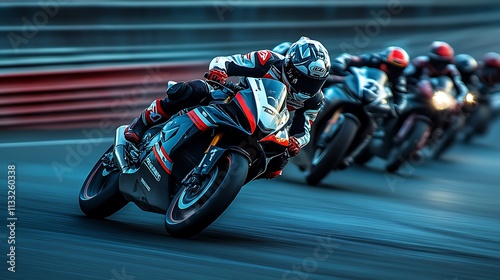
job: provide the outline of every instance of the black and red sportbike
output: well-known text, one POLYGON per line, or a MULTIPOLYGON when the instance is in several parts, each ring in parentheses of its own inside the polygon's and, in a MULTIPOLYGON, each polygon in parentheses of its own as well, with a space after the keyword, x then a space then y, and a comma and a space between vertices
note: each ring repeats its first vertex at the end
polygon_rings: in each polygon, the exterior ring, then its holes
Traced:
POLYGON ((218 93, 211 96, 224 96, 224 100, 215 100, 206 106, 199 106, 181 111, 167 122, 156 126, 148 130, 140 144, 134 145, 124 139, 125 124, 116 130, 115 142, 94 166, 84 183, 79 196, 80 208, 88 217, 103 218, 113 214, 130 202, 134 202, 140 209, 165 215, 165 228, 173 237, 190 237, 205 229, 223 213, 237 195, 242 186, 256 179, 262 178, 270 166, 281 164, 287 160, 288 133, 286 125, 289 119, 289 113, 286 107, 286 88, 281 82, 269 79, 245 78, 245 88, 228 83, 224 85, 219 85, 218 93))
POLYGON ((341 170, 351 165, 356 155, 360 153, 369 142, 376 127, 375 119, 388 118, 392 113, 393 105, 387 101, 392 97, 392 92, 387 85, 388 81, 387 75, 380 69, 364 67, 351 67, 341 83, 335 83, 331 87, 324 89, 325 95, 325 103, 317 117, 311 132, 311 144, 305 149, 309 158, 307 163, 299 163, 299 168, 307 170, 306 180, 309 185, 317 185, 332 170, 341 170))

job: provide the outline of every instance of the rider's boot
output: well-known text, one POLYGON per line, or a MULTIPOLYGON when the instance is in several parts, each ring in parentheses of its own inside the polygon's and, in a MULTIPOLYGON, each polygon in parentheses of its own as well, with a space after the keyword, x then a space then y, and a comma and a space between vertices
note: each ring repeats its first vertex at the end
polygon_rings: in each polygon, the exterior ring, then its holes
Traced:
POLYGON ((171 117, 162 110, 160 103, 161 99, 156 99, 158 100, 153 101, 149 107, 142 112, 140 116, 133 121, 126 129, 124 133, 126 140, 136 144, 140 143, 143 136, 146 131, 153 126, 158 123, 165 122, 171 117))

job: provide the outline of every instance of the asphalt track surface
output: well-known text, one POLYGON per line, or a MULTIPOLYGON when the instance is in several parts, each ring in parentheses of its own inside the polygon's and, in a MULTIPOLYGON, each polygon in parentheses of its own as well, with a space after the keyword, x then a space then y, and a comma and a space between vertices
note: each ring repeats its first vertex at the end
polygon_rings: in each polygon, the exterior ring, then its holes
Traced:
POLYGON ((491 133, 467 146, 458 144, 440 160, 405 168, 401 175, 388 177, 383 171, 383 161, 375 159, 365 167, 356 167, 329 175, 320 187, 305 186, 303 176, 294 165, 289 165, 280 179, 259 181, 247 185, 227 211, 213 225, 191 240, 172 239, 163 229, 163 215, 141 212, 133 203, 104 221, 86 218, 78 209, 78 192, 89 170, 109 144, 111 134, 93 134, 83 130, 55 132, 10 132, 0 145, 1 165, 1 222, 0 240, 2 260, 0 279, 266 279, 500 279, 500 179, 498 173, 500 165, 500 124, 495 124, 491 133), (16 164, 16 273, 7 272, 7 206, 7 164, 16 164), (63 174, 54 167, 66 167, 63 174))

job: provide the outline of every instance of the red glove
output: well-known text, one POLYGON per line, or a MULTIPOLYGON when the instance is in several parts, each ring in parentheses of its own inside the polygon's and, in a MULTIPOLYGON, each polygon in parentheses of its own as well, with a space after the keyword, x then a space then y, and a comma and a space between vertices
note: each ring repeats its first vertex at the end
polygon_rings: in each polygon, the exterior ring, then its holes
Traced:
POLYGON ((205 77, 209 80, 211 80, 217 82, 221 84, 225 84, 226 80, 227 80, 228 76, 224 70, 217 67, 213 67, 215 68, 209 70, 209 72, 205 73, 205 77))
POLYGON ((300 151, 300 145, 298 141, 295 137, 291 136, 290 138, 289 136, 289 141, 288 150, 290 157, 296 156, 300 151))

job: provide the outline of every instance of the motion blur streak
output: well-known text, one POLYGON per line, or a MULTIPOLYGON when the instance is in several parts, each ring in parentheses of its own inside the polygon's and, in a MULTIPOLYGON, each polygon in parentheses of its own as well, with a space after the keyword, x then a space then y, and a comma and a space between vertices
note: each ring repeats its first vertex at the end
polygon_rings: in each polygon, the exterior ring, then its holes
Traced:
MULTIPOLYGON (((332 53, 343 51, 342 46, 350 44, 357 52, 384 47, 389 40, 408 49, 411 56, 423 50, 435 37, 447 40, 454 45, 460 38, 477 38, 476 34, 493 34, 483 28, 487 26, 498 30, 498 1, 485 0, 469 1, 364 0, 338 1, 248 1, 234 0, 208 1, 144 1, 135 3, 131 1, 76 1, 49 0, 45 1, 9 1, 0 3, 0 13, 2 20, 0 33, 0 68, 2 72, 14 68, 23 70, 27 67, 42 69, 57 66, 65 68, 80 65, 127 64, 145 62, 154 63, 172 61, 208 61, 215 56, 271 47, 282 41, 296 40, 302 35, 320 39, 332 53), (481 28, 470 37, 460 34, 438 34, 451 28, 465 32, 468 28, 481 28), (52 13, 43 7, 43 2, 56 4, 57 12, 52 13), (46 21, 36 20, 36 14, 48 17, 46 21), (410 39, 417 34, 421 38, 416 42, 410 39), (378 28, 371 23, 379 23, 378 28)), ((484 47, 480 41, 467 40, 467 44, 461 47, 467 52, 477 50, 476 46, 484 47)))

